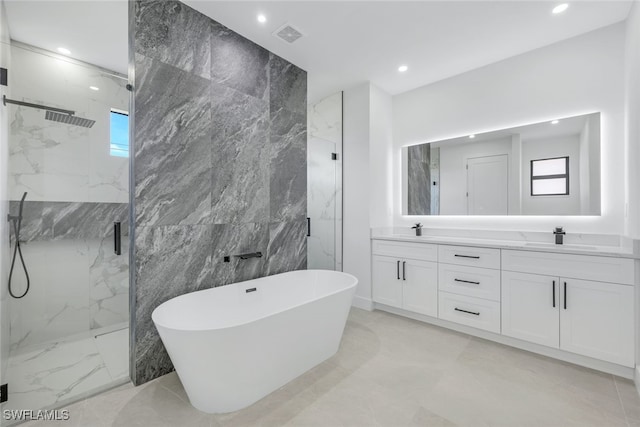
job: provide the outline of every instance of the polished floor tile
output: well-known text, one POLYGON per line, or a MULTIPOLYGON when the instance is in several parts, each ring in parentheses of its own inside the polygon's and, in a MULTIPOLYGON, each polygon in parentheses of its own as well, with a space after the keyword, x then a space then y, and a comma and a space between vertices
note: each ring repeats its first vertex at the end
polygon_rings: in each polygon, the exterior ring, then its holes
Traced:
POLYGON ((69 406, 71 420, 67 422, 41 422, 26 425, 79 427, 178 426, 229 427, 244 426, 355 426, 427 426, 431 427, 484 426, 562 427, 566 426, 603 427, 611 426, 640 427, 640 397, 631 381, 379 311, 369 312, 353 308, 351 312, 339 353, 246 409, 227 414, 213 415, 205 414, 192 407, 176 374, 172 373, 139 387, 129 384, 69 406))

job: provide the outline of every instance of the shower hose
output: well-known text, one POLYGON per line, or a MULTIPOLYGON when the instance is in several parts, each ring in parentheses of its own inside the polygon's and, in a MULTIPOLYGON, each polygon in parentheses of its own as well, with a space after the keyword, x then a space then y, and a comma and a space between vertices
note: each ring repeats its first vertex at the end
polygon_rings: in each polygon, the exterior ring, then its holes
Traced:
POLYGON ((9 272, 8 283, 8 290, 11 297, 18 299, 23 298, 29 292, 30 284, 30 280, 28 272, 21 249, 20 240, 20 232, 22 217, 22 206, 26 197, 26 192, 22 199, 20 207, 20 212, 18 217, 11 217, 9 218, 12 223, 15 236, 14 252, 13 253, 12 260, 9 272), (12 277, 15 265, 16 258, 19 253, 21 263, 25 273, 27 283, 25 291, 20 295, 14 294, 12 287, 12 277))

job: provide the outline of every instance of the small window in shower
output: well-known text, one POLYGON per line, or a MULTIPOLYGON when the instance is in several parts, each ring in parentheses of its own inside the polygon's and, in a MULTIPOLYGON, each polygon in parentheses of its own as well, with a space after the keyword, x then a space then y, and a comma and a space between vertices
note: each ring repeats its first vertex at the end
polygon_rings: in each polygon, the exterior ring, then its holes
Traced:
POLYGON ((127 112, 112 109, 110 115, 110 155, 120 157, 129 157, 129 117, 127 112))

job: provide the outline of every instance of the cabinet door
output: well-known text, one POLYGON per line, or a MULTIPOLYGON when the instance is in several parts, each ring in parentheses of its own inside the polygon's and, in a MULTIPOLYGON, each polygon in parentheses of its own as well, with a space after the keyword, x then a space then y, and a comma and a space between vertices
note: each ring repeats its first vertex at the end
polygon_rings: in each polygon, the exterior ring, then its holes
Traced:
POLYGON ((559 314, 560 300, 559 296, 560 280, 556 277, 513 272, 502 272, 502 334, 508 336, 535 343, 555 348, 559 348, 559 314))
POLYGON ((372 283, 373 301, 390 306, 401 308, 403 296, 403 282, 401 278, 401 266, 402 262, 399 259, 385 256, 373 256, 372 269, 372 283))
POLYGON ((438 272, 437 263, 424 261, 412 260, 402 260, 401 265, 401 276, 403 284, 403 309, 430 316, 437 317, 438 313, 438 272))
POLYGON ((574 279, 567 279, 561 278, 561 293, 560 322, 561 330, 560 349, 630 367, 634 366, 634 290, 632 286, 574 279))

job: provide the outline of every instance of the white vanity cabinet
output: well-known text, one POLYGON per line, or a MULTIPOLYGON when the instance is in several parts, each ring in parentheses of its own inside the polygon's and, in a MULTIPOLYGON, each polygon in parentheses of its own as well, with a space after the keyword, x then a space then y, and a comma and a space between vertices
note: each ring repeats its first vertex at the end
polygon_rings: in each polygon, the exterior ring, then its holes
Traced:
POLYGON ((410 242, 391 239, 372 239, 373 300, 379 308, 510 345, 613 373, 628 376, 635 364, 635 260, 629 257, 566 253, 560 249, 552 252, 508 247, 479 247, 476 242, 467 246, 460 244, 410 242))
POLYGON ((372 254, 372 292, 374 302, 430 316, 436 317, 438 313, 437 270, 437 247, 433 245, 427 245, 419 243, 383 241, 373 241, 372 254))
POLYGON ((634 308, 633 261, 629 259, 610 258, 591 256, 510 251, 504 250, 503 255, 502 288, 502 334, 507 336, 630 367, 634 366, 634 308), (605 282, 585 279, 594 277, 603 278, 602 268, 609 268, 616 279, 626 283, 605 282), (536 272, 553 273, 558 275, 532 274, 536 272), (545 264, 545 258, 553 262, 545 264), (529 272, 516 271, 524 269, 529 272))

